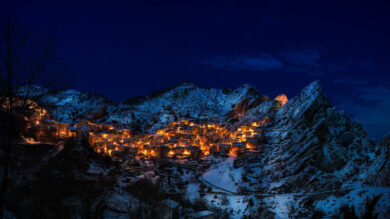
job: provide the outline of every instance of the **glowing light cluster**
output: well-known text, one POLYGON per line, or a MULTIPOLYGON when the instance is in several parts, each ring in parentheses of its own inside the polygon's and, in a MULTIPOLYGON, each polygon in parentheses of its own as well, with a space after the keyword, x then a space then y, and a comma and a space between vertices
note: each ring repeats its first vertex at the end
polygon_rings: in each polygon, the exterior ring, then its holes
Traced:
MULTIPOLYGON (((156 130, 156 134, 144 134, 133 136, 130 130, 121 128, 106 124, 98 124, 87 121, 81 121, 72 126, 66 123, 57 123, 43 118, 48 118, 48 112, 41 108, 37 108, 37 114, 33 120, 36 125, 44 127, 49 126, 56 128, 58 137, 64 138, 69 137, 88 138, 89 142, 96 152, 114 156, 126 153, 130 153, 136 156, 141 156, 147 158, 161 157, 182 158, 190 158, 194 159, 203 156, 207 156, 213 153, 220 153, 235 156, 238 154, 243 154, 247 151, 252 151, 256 150, 257 142, 262 133, 261 126, 270 121, 268 117, 260 121, 254 121, 247 125, 240 126, 233 130, 230 130, 220 124, 209 123, 199 124, 185 120, 169 123, 166 127, 156 130)), ((280 97, 280 102, 287 101, 286 98, 280 97)))

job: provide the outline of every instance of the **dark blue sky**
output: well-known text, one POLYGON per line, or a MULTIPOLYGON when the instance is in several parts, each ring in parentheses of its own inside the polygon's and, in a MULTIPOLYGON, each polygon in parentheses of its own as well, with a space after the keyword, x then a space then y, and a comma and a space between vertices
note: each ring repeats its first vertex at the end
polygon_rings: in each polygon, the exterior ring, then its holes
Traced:
POLYGON ((27 24, 42 30, 55 33, 58 39, 59 55, 70 70, 76 73, 76 82, 73 86, 78 90, 95 92, 117 100, 123 100, 128 97, 143 95, 154 90, 167 87, 184 80, 190 80, 206 87, 235 88, 244 83, 250 83, 257 87, 259 91, 272 97, 280 93, 286 93, 289 97, 297 95, 302 88, 310 82, 317 79, 321 80, 326 93, 336 107, 343 109, 353 118, 361 120, 371 136, 380 137, 390 130, 390 5, 384 1, 350 1, 349 3, 340 1, 226 1, 92 1, 48 1, 13 0, 0 2, 1 14, 9 10, 27 24))

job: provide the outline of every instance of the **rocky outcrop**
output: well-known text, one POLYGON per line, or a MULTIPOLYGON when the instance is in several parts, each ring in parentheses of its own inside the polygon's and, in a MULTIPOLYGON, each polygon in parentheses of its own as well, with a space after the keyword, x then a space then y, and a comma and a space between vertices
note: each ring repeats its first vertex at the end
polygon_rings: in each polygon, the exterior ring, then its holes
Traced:
POLYGON ((233 110, 225 116, 225 122, 229 128, 233 129, 240 125, 250 123, 250 122, 255 120, 259 120, 259 116, 257 116, 263 113, 256 111, 256 110, 262 103, 269 102, 269 97, 264 95, 259 95, 261 96, 251 97, 245 98, 236 105, 235 105, 233 110))
POLYGON ((388 150, 386 151, 390 151, 390 132, 382 139, 381 144, 382 146, 388 150))
POLYGON ((282 95, 278 95, 274 100, 278 101, 280 103, 280 107, 283 107, 288 101, 288 99, 286 95, 284 94, 280 94, 282 95))
POLYGON ((328 190, 336 189, 349 186, 355 182, 361 181, 361 174, 368 172, 375 160, 371 155, 379 152, 375 144, 367 138, 361 124, 355 121, 350 121, 346 114, 339 111, 333 107, 323 93, 319 82, 315 81, 303 89, 301 94, 289 101, 272 116, 272 103, 268 102, 260 105, 258 109, 265 109, 260 116, 271 115, 273 119, 272 123, 266 126, 265 134, 267 145, 265 145, 266 152, 260 178, 266 179, 261 184, 261 188, 270 192, 290 192, 328 190), (278 183, 277 187, 269 187, 269 182, 278 183))
POLYGON ((378 159, 382 160, 382 162, 379 162, 378 172, 373 172, 368 179, 369 182, 374 185, 383 186, 390 186, 390 134, 389 132, 381 141, 380 146, 378 150, 380 153, 378 157, 378 159))

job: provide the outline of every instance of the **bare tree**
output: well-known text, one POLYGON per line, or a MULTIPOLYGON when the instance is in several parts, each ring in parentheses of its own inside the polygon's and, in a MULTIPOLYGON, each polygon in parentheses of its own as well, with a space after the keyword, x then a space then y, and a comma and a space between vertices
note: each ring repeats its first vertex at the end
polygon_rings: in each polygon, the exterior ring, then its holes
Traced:
POLYGON ((35 85, 48 88, 58 85, 64 74, 56 70, 58 66, 55 62, 55 55, 54 38, 43 34, 39 34, 33 30, 22 25, 17 19, 8 16, 1 19, 0 28, 0 132, 0 180, 0 218, 3 218, 4 210, 4 204, 7 197, 7 190, 10 180, 9 175, 12 150, 19 138, 23 127, 20 122, 24 118, 28 117, 32 113, 31 104, 37 102, 46 92, 37 94, 35 85))

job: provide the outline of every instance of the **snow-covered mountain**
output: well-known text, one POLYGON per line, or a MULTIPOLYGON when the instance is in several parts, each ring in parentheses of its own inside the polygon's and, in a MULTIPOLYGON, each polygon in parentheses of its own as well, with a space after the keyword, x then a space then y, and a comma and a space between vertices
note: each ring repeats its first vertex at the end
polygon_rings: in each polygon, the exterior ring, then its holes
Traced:
MULTIPOLYGON (((81 93, 73 90, 68 90, 42 98, 42 103, 54 106, 48 109, 52 115, 57 115, 64 121, 73 122, 82 119, 87 119, 110 123, 117 121, 127 124, 137 123, 141 132, 154 130, 170 121, 182 119, 205 120, 222 123, 231 128, 269 117, 271 121, 263 127, 265 142, 261 145, 263 152, 241 157, 219 157, 209 156, 195 165, 197 170, 178 166, 174 163, 157 165, 154 169, 148 172, 150 178, 158 183, 160 191, 169 194, 184 194, 182 198, 198 207, 200 200, 204 201, 208 209, 222 209, 228 212, 230 217, 237 218, 253 216, 257 218, 305 218, 338 217, 356 214, 360 217, 378 214, 379 218, 387 218, 390 210, 390 135, 380 143, 370 140, 359 122, 350 120, 345 113, 334 108, 324 94, 320 83, 316 81, 304 88, 300 94, 283 105, 278 101, 259 94, 251 85, 244 85, 234 90, 205 88, 187 82, 141 98, 130 99, 122 103, 116 103, 97 95, 81 93)), ((126 183, 112 180, 121 187, 127 187, 126 183)), ((140 176, 135 174, 133 179, 145 178, 144 174, 140 176)), ((97 167, 93 164, 89 164, 90 168, 97 167)))
POLYGON ((203 88, 195 84, 186 82, 178 85, 154 97, 144 99, 143 101, 132 105, 121 104, 115 112, 109 117, 108 121, 116 120, 120 122, 123 117, 127 123, 132 123, 132 118, 126 115, 133 114, 135 119, 138 119, 141 123, 145 124, 152 129, 160 126, 164 126, 167 122, 182 119, 205 120, 216 122, 225 122, 228 115, 233 116, 243 114, 246 108, 255 106, 264 100, 258 93, 256 89, 250 85, 246 84, 234 90, 207 88, 203 88))
POLYGON ((103 109, 107 110, 107 112, 112 112, 117 104, 102 96, 90 93, 84 93, 71 89, 58 92, 52 94, 44 95, 40 100, 48 110, 52 117, 57 120, 63 122, 68 122, 70 123, 91 118, 94 113, 98 112, 103 109))
MULTIPOLYGON (((370 205, 373 211, 371 216, 378 214, 379 218, 387 218, 390 207, 390 163, 389 136, 380 144, 369 139, 359 122, 350 120, 345 113, 334 108, 323 93, 319 82, 315 81, 303 89, 302 93, 291 100, 282 107, 275 100, 265 101, 248 109, 244 115, 235 123, 229 124, 234 127, 267 117, 271 117, 271 122, 264 127, 265 141, 263 145, 264 153, 235 158, 226 158, 212 157, 206 158, 212 163, 199 177, 201 183, 196 183, 184 178, 182 182, 190 182, 184 192, 190 192, 201 187, 205 183, 209 188, 203 198, 208 205, 228 210, 233 218, 255 215, 261 218, 306 218, 348 216, 345 214, 352 212, 360 217, 369 214, 370 205)), ((200 197, 188 194, 190 200, 195 201, 200 197)))
POLYGON ((188 82, 184 82, 170 88, 142 97, 129 99, 121 103, 117 103, 101 96, 89 93, 83 93, 73 90, 67 90, 45 96, 40 100, 48 109, 51 115, 61 121, 70 123, 85 119, 94 119, 98 122, 111 123, 117 122, 127 124, 132 124, 137 123, 140 127, 140 131, 152 131, 168 122, 181 119, 204 120, 222 123, 229 120, 242 116, 250 108, 254 107, 268 99, 268 97, 259 94, 253 86, 246 84, 234 90, 226 89, 203 88, 193 83, 188 82), (97 119, 96 113, 104 111, 97 119))

